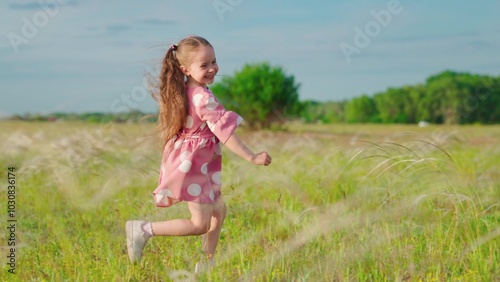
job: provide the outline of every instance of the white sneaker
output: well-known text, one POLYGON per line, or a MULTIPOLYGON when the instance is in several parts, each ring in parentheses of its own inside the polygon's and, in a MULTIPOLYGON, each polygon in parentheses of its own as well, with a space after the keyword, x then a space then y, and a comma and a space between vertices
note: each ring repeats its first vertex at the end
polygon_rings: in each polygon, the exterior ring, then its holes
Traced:
POLYGON ((145 233, 142 228, 143 225, 147 223, 147 222, 140 220, 132 220, 126 222, 126 229, 127 245, 128 255, 131 262, 134 263, 138 262, 141 258, 143 250, 149 238, 145 233))
POLYGON ((213 259, 209 259, 209 260, 197 262, 195 266, 195 274, 200 274, 210 270, 216 267, 216 264, 214 260, 213 259))

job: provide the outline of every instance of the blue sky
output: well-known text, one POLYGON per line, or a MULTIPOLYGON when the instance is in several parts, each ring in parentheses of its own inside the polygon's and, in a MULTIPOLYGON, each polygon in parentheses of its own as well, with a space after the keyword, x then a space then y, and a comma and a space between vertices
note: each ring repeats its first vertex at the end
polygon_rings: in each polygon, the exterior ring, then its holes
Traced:
POLYGON ((420 1, 414 0, 353 1, 215 0, 160 1, 74 0, 8 0, 1 3, 0 48, 0 115, 33 113, 102 111, 116 112, 133 108, 152 113, 157 108, 146 92, 143 75, 158 66, 168 46, 191 34, 204 36, 214 45, 220 69, 219 76, 232 75, 246 63, 268 61, 272 64, 281 66, 301 84, 300 98, 323 101, 348 99, 365 94, 371 95, 391 87, 424 82, 427 77, 447 69, 500 76, 500 0, 473 1, 467 0, 420 1))

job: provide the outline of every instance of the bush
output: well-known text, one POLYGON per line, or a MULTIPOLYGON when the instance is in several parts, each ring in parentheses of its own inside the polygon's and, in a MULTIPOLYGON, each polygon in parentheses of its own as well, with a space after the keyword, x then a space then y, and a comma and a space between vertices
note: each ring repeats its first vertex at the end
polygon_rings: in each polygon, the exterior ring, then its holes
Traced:
POLYGON ((237 72, 231 77, 224 77, 220 83, 215 84, 212 88, 213 91, 228 110, 232 110, 242 115, 250 128, 254 129, 269 128, 274 124, 281 124, 288 118, 295 115, 299 112, 300 104, 298 98, 298 90, 300 85, 295 82, 294 76, 290 75, 286 75, 281 67, 273 67, 268 62, 254 64, 246 64, 241 70, 237 72))

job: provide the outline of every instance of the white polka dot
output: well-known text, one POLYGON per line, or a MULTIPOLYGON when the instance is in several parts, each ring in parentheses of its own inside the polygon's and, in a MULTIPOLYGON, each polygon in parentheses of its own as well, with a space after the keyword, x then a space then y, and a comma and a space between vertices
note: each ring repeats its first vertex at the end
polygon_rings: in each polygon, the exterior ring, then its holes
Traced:
POLYGON ((172 195, 173 195, 171 190, 167 189, 164 189, 159 192, 159 193, 163 195, 168 197, 172 197, 172 195))
POLYGON ((192 152, 186 151, 185 151, 181 153, 180 157, 181 161, 185 161, 187 158, 191 153, 192 152))
POLYGON ((155 195, 155 201, 158 203, 168 204, 168 197, 172 197, 172 193, 171 190, 167 189, 164 189, 155 195))
POLYGON ((209 98, 206 102, 206 108, 209 110, 215 110, 219 105, 212 96, 211 98, 209 98))
POLYGON ((202 139, 199 145, 199 148, 204 148, 205 147, 208 140, 209 139, 204 138, 206 139, 202 139))
POLYGON ((185 127, 188 128, 192 128, 194 122, 192 117, 188 115, 186 118, 186 122, 185 127))
POLYGON ((184 173, 185 173, 189 172, 190 168, 191 170, 192 162, 188 160, 184 160, 179 167, 179 170, 184 173))
POLYGON ((158 203, 162 203, 163 199, 165 198, 164 195, 158 194, 156 194, 155 197, 155 201, 158 203))
POLYGON ((201 171, 203 174, 207 174, 208 170, 208 163, 204 163, 201 167, 201 171))
POLYGON ((213 182, 217 184, 221 184, 221 172, 215 172, 212 176, 212 178, 213 182))
POLYGON ((197 106, 199 105, 201 100, 202 100, 203 96, 202 94, 195 94, 193 97, 193 103, 196 107, 197 106))
POLYGON ((214 201, 215 197, 215 195, 212 189, 209 194, 209 199, 210 197, 211 201, 214 201))
POLYGON ((200 195, 202 190, 200 185, 196 184, 192 184, 188 186, 187 190, 188 194, 195 197, 200 195))
POLYGON ((207 121, 207 124, 210 130, 213 130, 214 126, 214 123, 213 123, 209 121, 207 121))
POLYGON ((215 153, 218 155, 222 155, 222 146, 220 142, 216 144, 215 147, 215 153))
POLYGON ((238 116, 237 120, 237 124, 238 126, 242 123, 243 119, 241 116, 238 116))
POLYGON ((182 140, 177 140, 174 144, 174 148, 177 149, 179 149, 181 146, 183 142, 182 140))

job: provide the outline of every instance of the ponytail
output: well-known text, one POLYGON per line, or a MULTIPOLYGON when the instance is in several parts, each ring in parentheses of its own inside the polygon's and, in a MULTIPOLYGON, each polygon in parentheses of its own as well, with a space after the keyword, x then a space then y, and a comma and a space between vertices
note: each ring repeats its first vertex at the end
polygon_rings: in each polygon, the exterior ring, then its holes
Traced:
POLYGON ((181 69, 181 65, 189 65, 192 54, 199 46, 212 46, 205 38, 194 36, 190 36, 181 40, 178 45, 173 45, 168 49, 164 58, 161 71, 159 75, 159 82, 155 83, 157 91, 151 91, 153 98, 158 102, 159 108, 158 127, 160 138, 165 144, 179 132, 184 126, 186 122, 188 113, 188 100, 186 95, 185 76, 181 69))
POLYGON ((180 131, 185 124, 188 112, 188 104, 185 85, 185 74, 181 71, 179 61, 177 60, 175 52, 173 48, 169 48, 163 61, 163 66, 160 75, 159 95, 158 99, 159 109, 159 113, 158 124, 160 132, 160 137, 164 142, 165 144, 176 134, 180 131))

